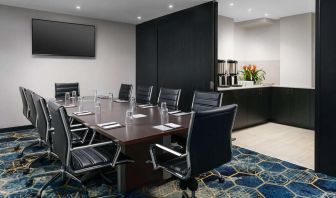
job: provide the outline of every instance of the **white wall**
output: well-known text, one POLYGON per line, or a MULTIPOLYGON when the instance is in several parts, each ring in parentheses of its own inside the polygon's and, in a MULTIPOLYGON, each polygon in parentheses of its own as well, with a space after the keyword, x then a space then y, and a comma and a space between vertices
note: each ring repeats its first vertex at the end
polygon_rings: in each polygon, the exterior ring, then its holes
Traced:
POLYGON ((233 32, 234 26, 234 20, 231 18, 226 17, 222 16, 218 16, 218 59, 222 60, 225 59, 234 59, 234 30, 233 32))
POLYGON ((315 68, 314 59, 314 50, 315 46, 314 41, 314 32, 315 28, 314 21, 314 15, 310 13, 282 18, 281 17, 280 33, 281 41, 280 50, 281 64, 280 68, 280 72, 281 80, 280 78, 281 85, 289 86, 310 87, 314 87, 314 73, 315 68))
POLYGON ((315 29, 314 14, 308 13, 300 15, 286 17, 279 20, 275 20, 273 24, 263 26, 251 27, 247 28, 242 26, 238 23, 234 23, 233 19, 221 16, 219 16, 218 24, 218 55, 219 59, 228 59, 232 58, 238 60, 240 66, 251 64, 255 64, 266 71, 266 78, 265 83, 272 83, 283 86, 300 87, 314 87, 315 65, 315 46, 314 35, 315 29))
POLYGON ((80 82, 80 87, 81 95, 92 95, 92 90, 96 88, 103 93, 112 92, 117 95, 121 83, 128 83, 135 84, 135 26, 133 25, 89 19, 38 11, 2 6, 0 6, 0 82, 1 89, 0 117, 0 128, 4 128, 30 124, 22 115, 22 105, 18 87, 23 86, 30 89, 47 98, 54 97, 54 82, 80 82), (31 18, 36 18, 77 23, 96 25, 96 58, 92 59, 88 58, 72 58, 58 57, 36 56, 32 56, 31 27, 31 18))

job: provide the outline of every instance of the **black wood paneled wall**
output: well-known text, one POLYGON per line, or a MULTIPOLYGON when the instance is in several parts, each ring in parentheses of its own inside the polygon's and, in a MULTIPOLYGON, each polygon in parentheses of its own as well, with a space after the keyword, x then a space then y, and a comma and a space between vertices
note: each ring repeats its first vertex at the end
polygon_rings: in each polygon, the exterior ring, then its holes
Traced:
MULTIPOLYGON (((157 94, 160 88, 160 87, 182 89, 179 108, 185 111, 190 110, 194 90, 207 91, 213 91, 214 87, 211 87, 211 82, 213 82, 215 77, 215 67, 217 60, 217 2, 210 2, 195 7, 184 10, 146 22, 137 26, 137 40, 136 81, 137 85, 150 84, 154 85, 157 94)), ((152 96, 156 99, 158 94, 152 96)))
POLYGON ((336 87, 335 83, 336 77, 336 28, 335 24, 336 18, 336 11, 335 13, 336 4, 336 0, 317 0, 316 29, 317 29, 316 36, 316 107, 315 122, 316 126, 315 149, 315 167, 317 171, 331 175, 336 177, 336 159, 335 155, 336 147, 336 118, 335 114, 336 110, 336 87))

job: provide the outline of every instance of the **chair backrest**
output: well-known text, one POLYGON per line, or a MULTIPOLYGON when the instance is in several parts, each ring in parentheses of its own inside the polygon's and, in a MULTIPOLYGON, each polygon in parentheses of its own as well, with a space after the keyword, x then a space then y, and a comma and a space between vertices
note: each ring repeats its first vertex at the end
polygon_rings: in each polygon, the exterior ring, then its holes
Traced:
POLYGON ((153 87, 154 86, 137 86, 136 97, 136 102, 140 104, 150 104, 151 102, 151 98, 153 87))
POLYGON ((218 107, 220 107, 222 102, 222 93, 216 92, 203 92, 195 91, 192 105, 191 110, 194 111, 203 111, 212 109, 218 107))
POLYGON ((159 106, 160 106, 162 102, 166 102, 167 106, 168 109, 173 110, 178 110, 179 101, 181 92, 181 89, 176 89, 160 88, 159 96, 158 98, 158 102, 157 102, 159 106))
POLYGON ((32 91, 28 89, 26 89, 27 102, 29 107, 29 118, 28 118, 33 126, 36 127, 37 127, 37 116, 36 109, 33 99, 33 97, 35 93, 32 91))
POLYGON ((54 126, 54 131, 51 138, 52 138, 53 144, 53 151, 59 158, 63 165, 68 166, 69 166, 70 162, 70 151, 72 138, 70 134, 70 123, 67 115, 66 110, 63 106, 58 105, 58 104, 53 102, 49 102, 48 105, 51 116, 52 117, 51 121, 53 128, 54 126))
POLYGON ((238 105, 229 105, 227 106, 220 107, 210 110, 197 112, 193 112, 188 134, 186 149, 187 151, 187 157, 188 165, 190 168, 190 176, 194 176, 211 170, 221 165, 230 161, 232 157, 232 150, 231 135, 237 109, 238 105))
POLYGON ((19 89, 22 101, 23 107, 23 113, 26 118, 28 118, 29 117, 28 112, 28 104, 27 99, 26 92, 25 88, 21 87, 19 87, 19 89))
POLYGON ((49 137, 50 121, 50 117, 48 109, 46 104, 46 100, 42 97, 35 93, 33 97, 33 100, 35 105, 37 116, 37 126, 40 137, 43 140, 47 143, 49 143, 49 137))
POLYGON ((132 93, 132 85, 126 84, 121 84, 121 86, 119 92, 119 96, 118 96, 120 100, 125 100, 129 101, 132 93))
POLYGON ((64 97, 66 92, 70 92, 70 95, 72 91, 76 91, 77 96, 80 96, 79 83, 75 82, 77 83, 55 83, 55 98, 64 97))

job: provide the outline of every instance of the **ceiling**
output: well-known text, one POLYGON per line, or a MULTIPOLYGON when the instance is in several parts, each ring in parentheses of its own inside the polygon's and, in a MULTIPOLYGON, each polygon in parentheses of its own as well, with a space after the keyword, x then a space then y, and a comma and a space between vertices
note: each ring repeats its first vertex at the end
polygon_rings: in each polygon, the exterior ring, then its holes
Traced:
MULTIPOLYGON (((85 17, 108 20, 134 24, 136 24, 187 8, 209 1, 210 0, 0 0, 0 4, 12 6, 39 10, 85 17), (80 6, 80 10, 76 9, 76 6, 80 6), (169 8, 169 5, 173 5, 173 8, 169 8), (141 16, 140 20, 137 18, 141 16)), ((265 17, 265 13, 269 13, 269 18, 276 19, 281 17, 309 12, 313 12, 315 7, 314 0, 218 0, 219 4, 219 14, 225 16, 236 19, 234 21, 242 21, 265 17), (234 4, 234 6, 230 6, 230 2, 234 4), (251 8, 251 13, 247 10, 251 8)))
POLYGON ((225 16, 232 18, 237 22, 256 19, 261 18, 265 18, 263 17, 274 19, 278 19, 282 17, 312 12, 315 12, 315 0, 219 0, 219 4, 218 9, 220 15, 225 16), (251 11, 248 10, 251 9, 251 11))

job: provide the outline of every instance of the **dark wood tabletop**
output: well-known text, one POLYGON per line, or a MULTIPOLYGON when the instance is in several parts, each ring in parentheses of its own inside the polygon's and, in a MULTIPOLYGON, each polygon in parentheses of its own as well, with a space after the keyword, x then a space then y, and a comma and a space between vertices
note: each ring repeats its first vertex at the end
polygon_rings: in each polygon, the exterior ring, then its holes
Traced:
MULTIPOLYGON (((100 99, 101 107, 101 121, 97 124, 95 117, 96 115, 77 116, 72 113, 74 112, 78 112, 78 107, 67 108, 68 114, 80 122, 109 138, 115 139, 119 140, 120 144, 125 145, 134 144, 139 143, 143 141, 164 137, 179 133, 186 133, 188 129, 190 120, 190 115, 178 116, 169 115, 169 122, 181 125, 181 128, 169 130, 164 132, 159 130, 152 127, 155 126, 160 125, 160 109, 156 107, 144 109, 144 108, 137 107, 134 114, 143 114, 148 117, 134 119, 131 125, 126 126, 125 121, 126 110, 130 109, 130 103, 124 103, 112 102, 108 99, 100 99), (125 126, 125 127, 107 130, 101 128, 96 125, 102 123, 106 123, 108 122, 117 122, 125 126)), ((92 97, 84 98, 84 110, 92 112, 95 112, 95 104, 92 97)), ((63 105, 62 101, 59 102, 59 104, 63 105)))

